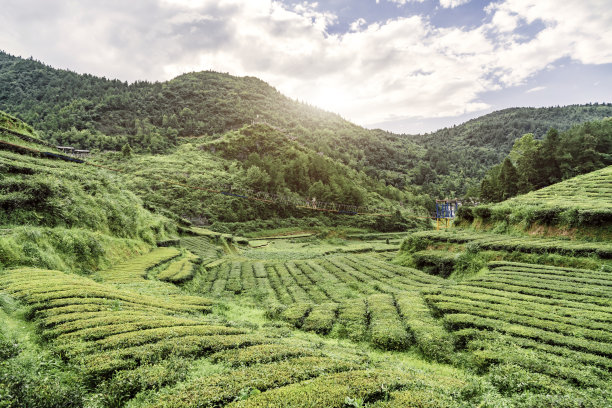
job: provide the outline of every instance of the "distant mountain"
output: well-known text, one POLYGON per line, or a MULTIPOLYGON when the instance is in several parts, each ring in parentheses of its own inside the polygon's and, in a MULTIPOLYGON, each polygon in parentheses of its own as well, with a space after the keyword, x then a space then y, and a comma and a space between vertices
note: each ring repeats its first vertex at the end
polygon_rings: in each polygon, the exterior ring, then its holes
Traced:
POLYGON ((431 184, 429 191, 437 192, 438 197, 452 191, 456 191, 458 195, 462 194, 472 185, 478 185, 488 169, 501 162, 510 151, 515 140, 527 133, 533 133, 536 139, 541 139, 550 128, 555 128, 560 131, 566 130, 575 125, 612 116, 612 103, 602 104, 575 105, 560 107, 534 108, 511 108, 494 112, 471 120, 451 128, 444 128, 432 133, 416 136, 406 135, 405 137, 426 149, 424 160, 421 164, 421 177, 431 184))

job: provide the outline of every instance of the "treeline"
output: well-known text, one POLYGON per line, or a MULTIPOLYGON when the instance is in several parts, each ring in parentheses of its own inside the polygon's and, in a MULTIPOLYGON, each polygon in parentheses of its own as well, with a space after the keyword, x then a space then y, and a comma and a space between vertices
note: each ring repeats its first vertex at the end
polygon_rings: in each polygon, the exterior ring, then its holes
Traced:
POLYGON ((586 173, 591 172, 612 164, 612 118, 599 121, 595 121, 575 126, 565 132, 559 133, 555 128, 551 128, 546 134, 543 140, 537 140, 532 133, 527 133, 515 142, 509 154, 502 163, 492 167, 481 182, 480 191, 480 199, 485 202, 499 202, 517 195, 522 194, 586 173))

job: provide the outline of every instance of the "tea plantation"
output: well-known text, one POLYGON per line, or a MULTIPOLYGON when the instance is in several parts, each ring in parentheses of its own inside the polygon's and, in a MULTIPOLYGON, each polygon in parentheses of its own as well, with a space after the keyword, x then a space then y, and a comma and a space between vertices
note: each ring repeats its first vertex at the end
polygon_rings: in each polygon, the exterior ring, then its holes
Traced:
POLYGON ((462 221, 447 231, 422 230, 388 234, 362 230, 297 229, 293 232, 260 231, 250 240, 191 226, 178 216, 157 209, 123 188, 122 174, 68 161, 54 160, 12 149, 0 151, 0 407, 352 407, 611 407, 612 401, 612 245, 608 239, 612 176, 610 167, 500 204, 462 210, 462 221), (550 220, 525 216, 553 210, 559 217, 550 220), (575 216, 581 222, 557 223, 575 216))

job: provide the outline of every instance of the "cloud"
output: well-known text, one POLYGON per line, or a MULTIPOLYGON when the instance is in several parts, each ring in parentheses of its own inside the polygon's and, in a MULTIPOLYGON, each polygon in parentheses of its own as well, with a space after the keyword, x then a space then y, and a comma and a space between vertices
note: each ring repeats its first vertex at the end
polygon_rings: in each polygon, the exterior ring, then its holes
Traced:
MULTIPOLYGON (((399 5, 404 5, 411 2, 417 3, 421 3, 425 1, 426 0, 388 0, 389 2, 398 4, 399 5)), ((376 0, 377 4, 379 3, 379 0, 376 0)))
POLYGON ((359 31, 361 27, 366 25, 367 21, 363 18, 359 18, 350 24, 349 29, 351 32, 359 31))
POLYGON ((444 8, 454 8, 464 4, 466 4, 470 2, 470 0, 440 0, 440 5, 444 8))
MULTIPOLYGON (((552 1, 503 0, 487 6, 488 18, 478 27, 435 27, 426 16, 397 17, 389 20, 369 23, 363 17, 355 20, 345 34, 329 29, 338 23, 337 17, 314 2, 302 2, 288 6, 273 0, 130 0, 64 2, 57 0, 5 0, 0 18, 0 49, 27 57, 31 55, 51 65, 131 81, 139 79, 164 80, 189 71, 210 69, 240 75, 258 76, 287 95, 339 113, 344 117, 364 125, 407 117, 440 117, 455 116, 490 108, 481 98, 484 93, 523 84, 531 77, 566 57, 585 64, 612 63, 612 17, 605 0, 593 0, 558 2, 552 1), (543 28, 528 39, 518 33, 520 28, 539 21, 543 28)), ((453 7, 463 0, 441 0, 444 6, 453 7)))
POLYGON ((546 87, 542 86, 539 86, 532 88, 524 92, 527 93, 531 93, 541 91, 546 89, 546 87))

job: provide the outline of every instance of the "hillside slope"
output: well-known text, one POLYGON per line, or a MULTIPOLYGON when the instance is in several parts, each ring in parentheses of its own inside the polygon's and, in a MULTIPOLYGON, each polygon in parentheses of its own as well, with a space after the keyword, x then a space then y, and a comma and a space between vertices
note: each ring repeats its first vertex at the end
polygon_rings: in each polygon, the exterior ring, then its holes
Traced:
POLYGON ((422 191, 438 198, 451 195, 463 195, 470 186, 477 185, 488 169, 501 161, 509 151, 514 140, 530 131, 541 137, 551 126, 563 130, 576 123, 612 116, 612 105, 593 105, 547 108, 514 108, 492 113, 457 126, 424 135, 398 135, 380 130, 368 130, 353 124, 336 115, 290 99, 259 79, 212 72, 201 72, 185 74, 166 82, 137 82, 132 84, 52 68, 34 60, 18 58, 0 51, 0 109, 17 115, 41 131, 46 139, 57 144, 69 144, 78 148, 118 150, 127 143, 137 150, 154 153, 161 153, 184 141, 181 137, 220 134, 257 122, 264 122, 282 129, 310 148, 375 178, 384 179, 396 188, 422 191))
MULTIPOLYGON (((98 269, 132 254, 143 251, 177 229, 170 220, 145 209, 141 200, 121 186, 117 178, 100 169, 61 160, 40 157, 0 144, 0 261, 0 268, 22 265, 52 268, 81 273, 98 269)), ((29 140, 11 139, 14 135, 0 129, 0 142, 10 140, 11 144, 50 151, 50 147, 32 142, 36 136, 26 124, 13 120, 15 126, 29 140)))
POLYGON ((526 194, 518 196, 497 204, 481 205, 472 209, 466 207, 459 212, 461 223, 471 223, 475 226, 496 226, 500 228, 504 226, 514 229, 532 231, 545 230, 550 227, 573 230, 579 234, 585 233, 603 238, 610 238, 612 231, 612 165, 600 170, 581 175, 526 194))
POLYGON ((291 227, 341 224, 383 230, 396 230, 423 225, 423 221, 408 215, 426 215, 427 197, 409 194, 335 161, 290 138, 282 131, 264 124, 255 124, 223 135, 215 139, 193 139, 165 155, 135 155, 128 157, 118 153, 101 154, 95 157, 96 162, 119 170, 124 173, 126 185, 149 203, 169 210, 198 224, 213 224, 217 229, 232 228, 241 234, 247 230, 260 227, 259 222, 273 219, 277 226, 291 227), (357 216, 343 215, 297 208, 316 198, 317 203, 332 202, 341 205, 379 208, 381 212, 393 214, 400 210, 399 217, 357 216), (280 196, 290 199, 291 203, 282 203, 270 198, 280 196), (251 200, 247 196, 260 196, 261 199, 251 200), (295 200, 302 200, 296 207, 295 200))

